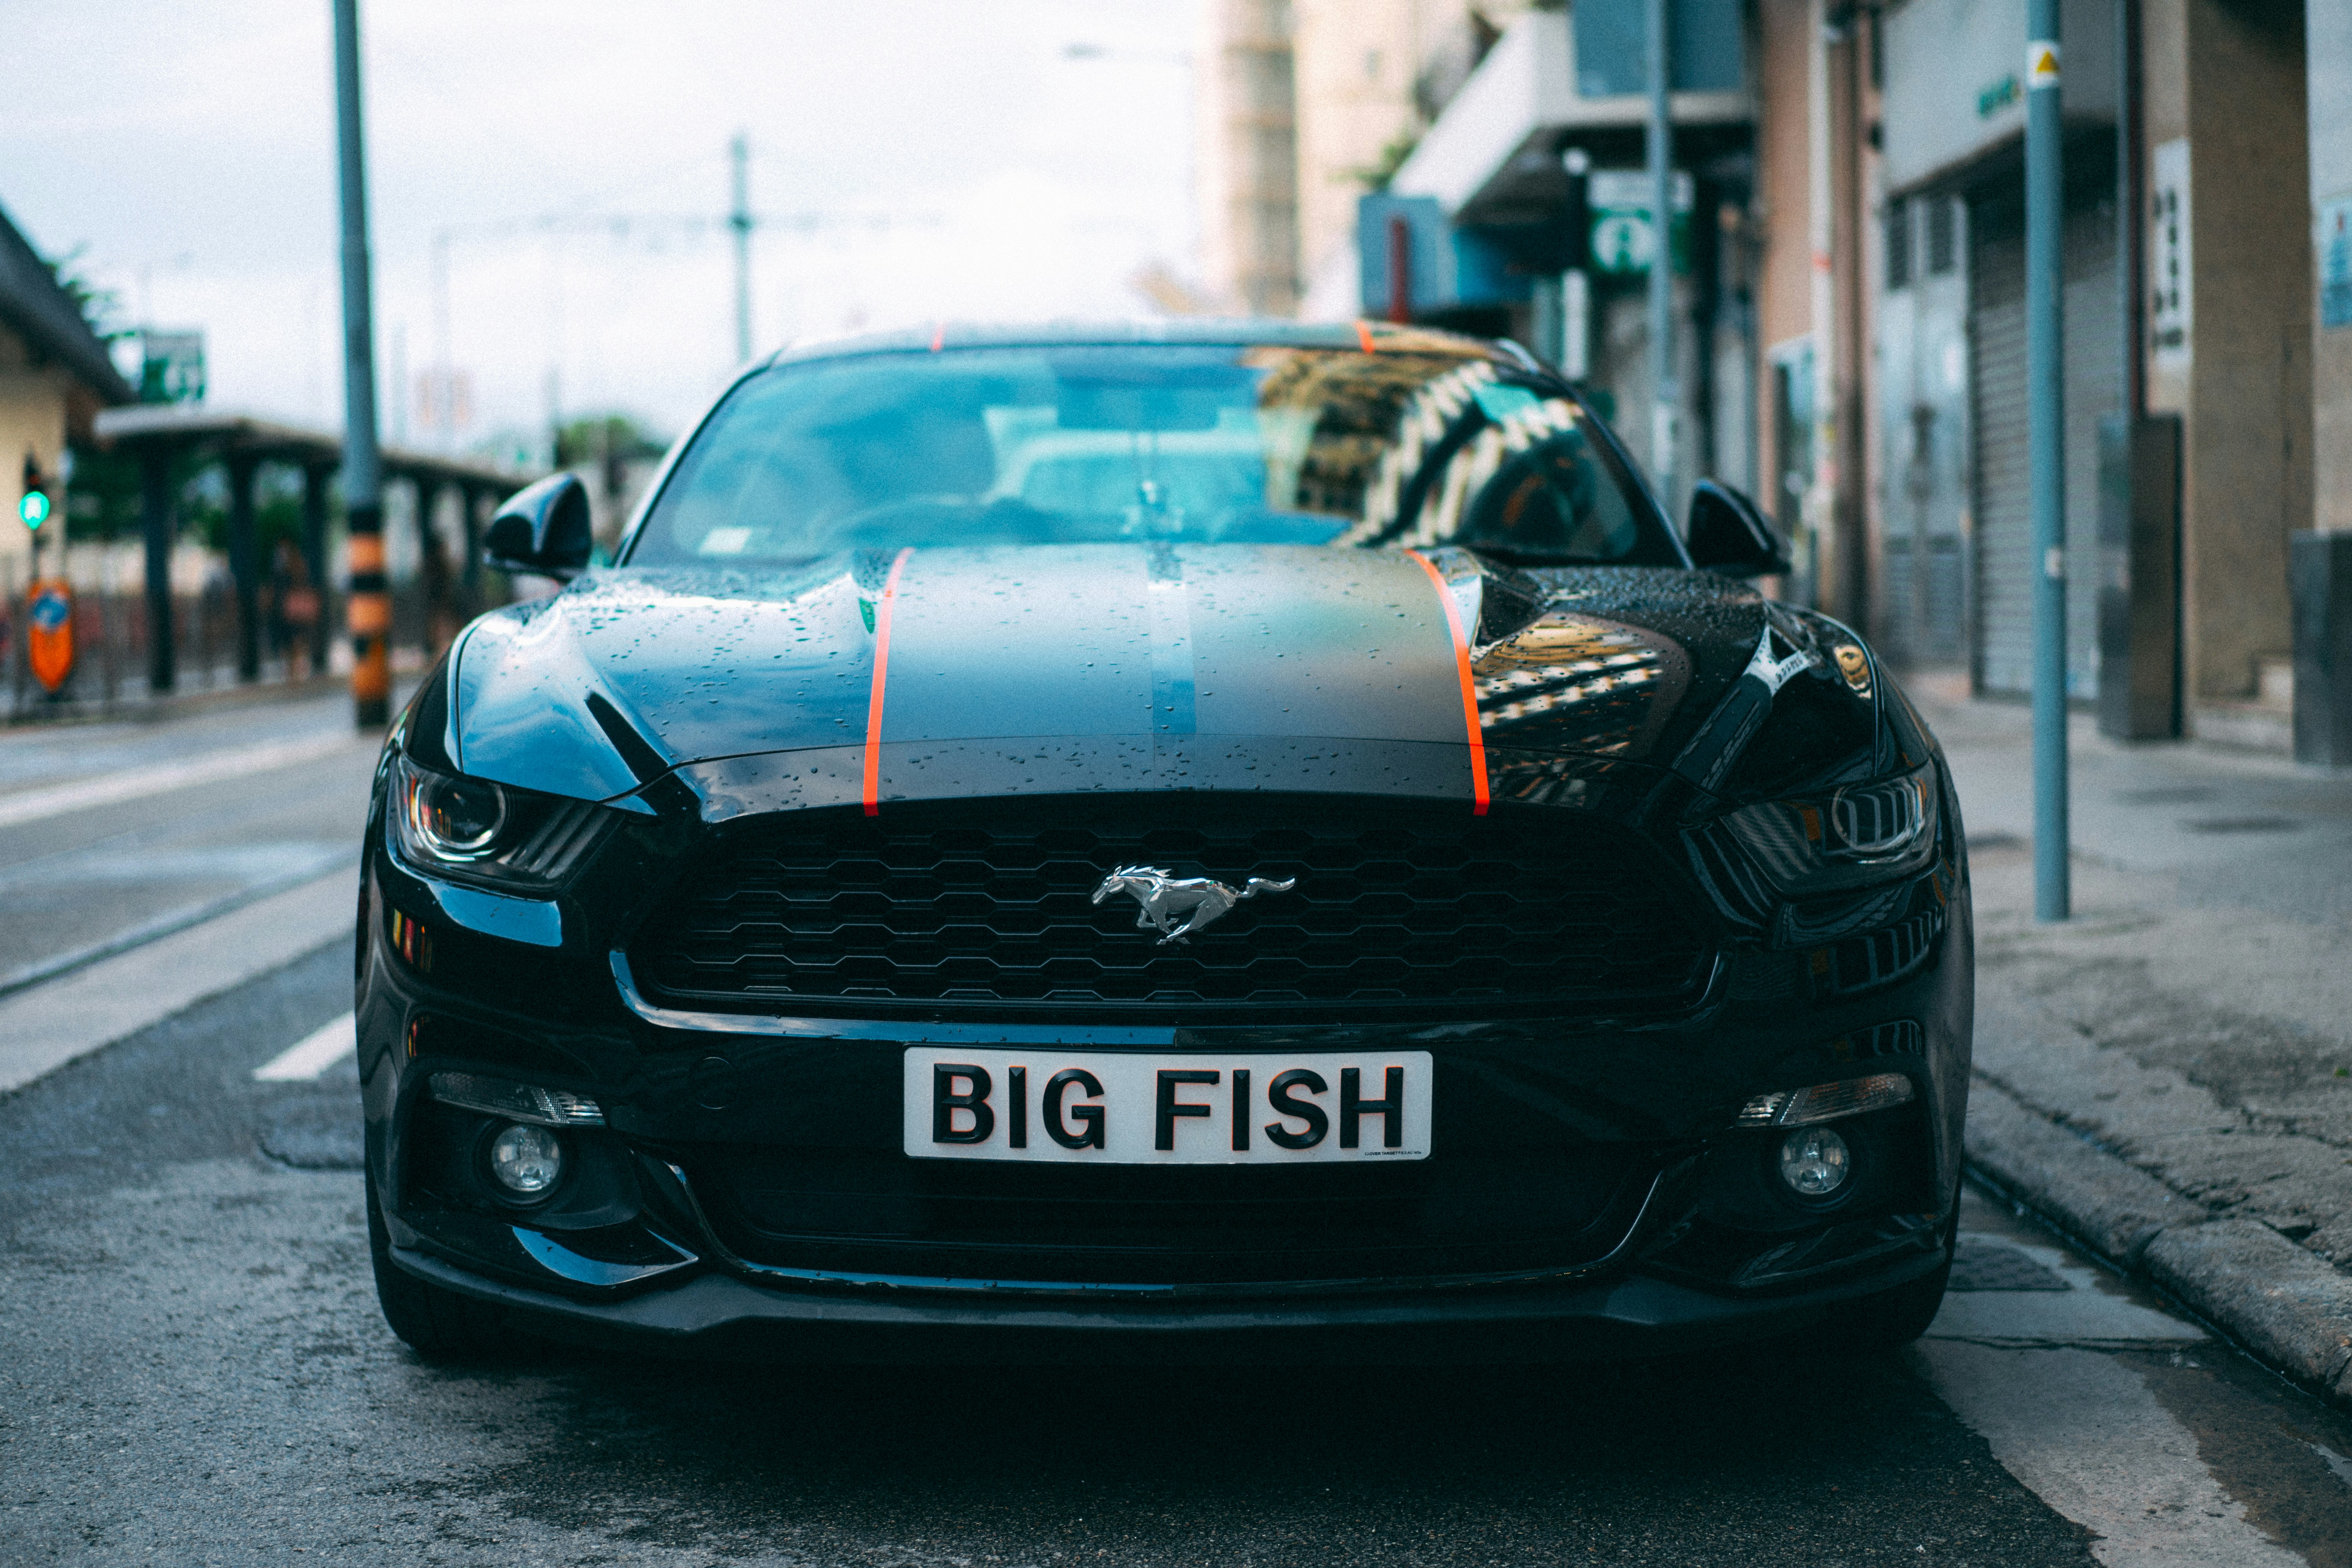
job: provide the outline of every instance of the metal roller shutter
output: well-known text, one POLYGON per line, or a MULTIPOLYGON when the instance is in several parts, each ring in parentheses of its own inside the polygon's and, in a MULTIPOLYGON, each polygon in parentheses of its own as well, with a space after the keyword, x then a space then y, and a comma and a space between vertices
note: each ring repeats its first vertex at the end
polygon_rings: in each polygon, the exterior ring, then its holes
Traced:
MULTIPOLYGON (((1971 331, 1976 466, 1977 679, 1985 690, 2023 693, 2031 688, 2032 562, 2025 353, 2023 221, 2021 182, 2012 179, 1990 189, 1971 204, 1971 331)), ((2068 689, 2071 696, 2089 698, 2096 688, 2097 422, 2119 407, 2118 300, 2114 205, 2103 198, 2070 204, 2063 236, 2068 584, 2068 689)), ((2099 184, 2085 172, 2075 187, 2098 191, 2099 184)))

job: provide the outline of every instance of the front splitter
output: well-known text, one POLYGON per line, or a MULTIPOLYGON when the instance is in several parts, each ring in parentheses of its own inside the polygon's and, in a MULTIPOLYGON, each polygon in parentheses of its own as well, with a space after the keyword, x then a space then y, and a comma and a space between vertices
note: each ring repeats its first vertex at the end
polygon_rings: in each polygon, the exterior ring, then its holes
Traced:
POLYGON ((1526 1363, 1601 1361, 1679 1353, 1796 1333, 1832 1317, 1842 1307, 1932 1272, 1944 1258, 1940 1248, 1922 1251, 1801 1292, 1734 1299, 1637 1273, 1604 1281, 1240 1303, 1055 1302, 877 1288, 827 1291, 765 1287, 718 1271, 616 1300, 587 1301, 485 1279, 420 1251, 394 1247, 393 1262, 418 1278, 516 1311, 522 1327, 549 1338, 701 1359, 982 1364, 1062 1362, 1526 1363))

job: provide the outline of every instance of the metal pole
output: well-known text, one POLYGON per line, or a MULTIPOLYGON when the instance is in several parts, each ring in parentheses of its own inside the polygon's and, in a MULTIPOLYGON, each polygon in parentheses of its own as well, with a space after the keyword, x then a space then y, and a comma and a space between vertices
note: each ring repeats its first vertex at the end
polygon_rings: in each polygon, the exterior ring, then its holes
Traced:
POLYGON ((1646 144, 1648 172, 1651 179, 1654 241, 1648 281, 1648 309, 1654 398, 1652 420, 1652 468, 1662 501, 1672 509, 1675 494, 1678 391, 1675 386, 1671 242, 1674 193, 1670 92, 1672 47, 1669 0, 1647 0, 1645 63, 1649 105, 1646 144))
POLYGON ((1391 215, 1388 220, 1388 246, 1390 297, 1386 320, 1396 324, 1409 324, 1412 319, 1412 252, 1411 226, 1402 215, 1391 215))
POLYGON ((2042 921, 2063 921, 2070 913, 2067 736, 2063 293, 2063 189, 2059 0, 2029 0, 2027 26, 2026 236, 2028 388, 2034 595, 2033 728, 2036 912, 2042 921))
POLYGON ((345 374, 345 439, 342 475, 351 574, 346 617, 353 650, 352 690, 355 722, 362 730, 380 728, 389 721, 391 688, 387 643, 391 619, 383 538, 382 475, 377 436, 371 300, 371 268, 366 206, 357 0, 332 0, 337 92, 345 374))
POLYGON ((732 172, 732 205, 729 221, 734 236, 736 345, 737 364, 748 363, 752 356, 751 258, 751 237, 753 223, 748 198, 748 142, 746 134, 739 132, 730 143, 732 172))

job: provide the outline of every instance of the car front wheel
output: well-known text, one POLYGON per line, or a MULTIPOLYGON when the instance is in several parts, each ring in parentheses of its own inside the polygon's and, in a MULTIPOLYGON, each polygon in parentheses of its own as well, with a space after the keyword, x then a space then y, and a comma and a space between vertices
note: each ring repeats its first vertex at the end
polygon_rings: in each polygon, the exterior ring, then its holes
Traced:
POLYGON ((1833 1321, 1833 1331, 1843 1343, 1862 1349, 1895 1349, 1921 1338, 1934 1320, 1946 1295, 1956 1253, 1959 1212, 1958 1194, 1956 1190, 1943 1237, 1945 1258, 1932 1273, 1843 1306, 1833 1321))
POLYGON ((481 1361, 512 1355, 519 1345, 503 1310, 409 1275, 391 1259, 388 1230, 383 1216, 373 1171, 366 1177, 366 1206, 373 1275, 381 1309, 394 1333, 428 1362, 481 1361))

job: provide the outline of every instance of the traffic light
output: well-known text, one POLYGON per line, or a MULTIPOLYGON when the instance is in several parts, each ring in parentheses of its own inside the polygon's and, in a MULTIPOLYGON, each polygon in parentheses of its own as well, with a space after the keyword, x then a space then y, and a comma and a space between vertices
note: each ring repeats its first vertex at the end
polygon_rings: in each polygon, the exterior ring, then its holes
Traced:
POLYGON ((53 507, 48 483, 42 471, 37 455, 28 451, 24 461, 22 493, 18 509, 21 521, 37 533, 50 516, 53 507))

